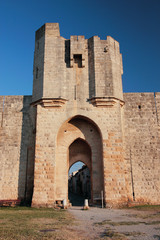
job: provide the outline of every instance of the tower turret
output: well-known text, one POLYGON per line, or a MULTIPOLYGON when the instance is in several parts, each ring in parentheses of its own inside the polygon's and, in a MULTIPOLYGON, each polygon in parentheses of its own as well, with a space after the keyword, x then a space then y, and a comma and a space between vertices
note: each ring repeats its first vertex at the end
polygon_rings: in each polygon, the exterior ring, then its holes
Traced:
POLYGON ((119 43, 111 37, 107 37, 107 40, 101 40, 97 35, 89 39, 85 39, 84 36, 73 36, 68 40, 60 36, 59 25, 58 23, 47 23, 39 29, 36 33, 34 63, 33 102, 39 102, 61 106, 67 101, 76 101, 83 104, 88 101, 97 106, 105 106, 111 99, 115 98, 123 101, 122 82, 122 78, 121 76, 123 72, 122 63, 122 57, 119 51, 119 43))

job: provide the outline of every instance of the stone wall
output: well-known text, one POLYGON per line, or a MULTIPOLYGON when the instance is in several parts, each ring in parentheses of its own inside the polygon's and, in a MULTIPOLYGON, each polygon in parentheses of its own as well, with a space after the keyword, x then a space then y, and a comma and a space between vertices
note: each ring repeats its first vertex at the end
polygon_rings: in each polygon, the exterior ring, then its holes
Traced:
POLYGON ((33 170, 34 148, 34 135, 33 131, 35 128, 35 110, 30 105, 32 97, 30 96, 1 96, 0 99, 1 123, 0 130, 0 156, 1 160, 0 177, 1 184, 0 185, 0 200, 11 199, 24 199, 28 201, 31 200, 32 193, 33 189, 33 170))
POLYGON ((128 176, 128 180, 131 184, 132 193, 132 199, 137 202, 154 203, 154 204, 159 203, 160 195, 160 170, 159 166, 160 162, 160 140, 159 129, 160 100, 159 98, 160 94, 158 92, 155 96, 154 93, 124 93, 125 108, 124 109, 124 125, 125 147, 125 158, 127 170, 129 174, 128 176))
MULTIPOLYGON (((86 102, 83 106, 75 104, 76 101, 70 101, 60 108, 48 108, 37 105, 37 123, 35 163, 36 163, 34 180, 35 188, 33 205, 47 205, 51 205, 60 198, 65 196, 67 188, 67 176, 68 162, 67 149, 65 145, 67 142, 67 148, 75 140, 80 137, 86 141, 90 146, 95 142, 89 139, 90 137, 97 140, 95 133, 91 131, 92 121, 98 126, 102 140, 103 145, 102 149, 103 157, 103 161, 100 168, 103 172, 104 176, 95 175, 97 180, 100 176, 104 186, 105 201, 107 205, 114 204, 120 204, 124 202, 131 201, 150 203, 154 204, 159 203, 159 153, 160 149, 159 134, 160 104, 160 93, 124 93, 125 106, 121 106, 117 101, 112 107, 98 108, 86 102), (89 120, 91 126, 86 128, 86 133, 73 127, 67 129, 64 123, 68 124, 73 116, 82 116, 89 120), (61 189, 63 196, 60 196, 56 189, 61 189), (71 135, 66 135, 68 130, 71 135), (66 163, 66 169, 62 168, 66 163), (63 149, 66 151, 63 156, 63 149), (58 131, 62 131, 59 136, 58 131), (62 141, 58 140, 61 136, 62 141)), ((0 96, 1 125, 0 132, 0 143, 1 165, 0 174, 1 186, 0 193, 1 199, 17 199, 17 198, 30 200, 32 196, 33 186, 34 150, 35 120, 36 108, 30 106, 31 96, 0 96)), ((94 162, 94 150, 97 151, 97 147, 92 147, 92 159, 94 162)))

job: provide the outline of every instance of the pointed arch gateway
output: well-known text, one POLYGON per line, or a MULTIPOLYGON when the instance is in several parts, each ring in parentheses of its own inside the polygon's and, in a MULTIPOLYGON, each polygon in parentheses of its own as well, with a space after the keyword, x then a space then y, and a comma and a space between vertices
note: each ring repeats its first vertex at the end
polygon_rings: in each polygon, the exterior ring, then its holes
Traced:
POLYGON ((89 202, 92 198, 92 194, 91 196, 92 190, 92 180, 91 176, 92 162, 92 157, 91 148, 87 142, 84 139, 78 138, 69 146, 69 163, 68 184, 68 198, 70 202, 73 206, 81 206, 84 204, 84 200, 85 198, 89 199, 89 202), (76 164, 77 163, 77 167, 80 163, 85 165, 79 167, 79 171, 74 172, 71 176, 70 171, 70 170, 72 166, 76 164))
POLYGON ((68 172, 71 166, 78 161, 82 161, 89 169, 91 177, 91 190, 92 202, 97 202, 100 198, 101 192, 104 188, 103 168, 102 149, 102 139, 100 131, 97 125, 90 119, 86 117, 80 116, 79 115, 70 119, 64 123, 58 131, 56 149, 56 177, 55 175, 56 189, 55 195, 58 202, 64 199, 68 199, 68 172))
POLYGON ((74 164, 79 161, 83 162, 89 169, 91 171, 92 164, 91 163, 92 159, 91 158, 91 148, 87 142, 83 139, 81 138, 77 138, 77 139, 73 141, 74 142, 70 144, 69 149, 69 169, 74 164))

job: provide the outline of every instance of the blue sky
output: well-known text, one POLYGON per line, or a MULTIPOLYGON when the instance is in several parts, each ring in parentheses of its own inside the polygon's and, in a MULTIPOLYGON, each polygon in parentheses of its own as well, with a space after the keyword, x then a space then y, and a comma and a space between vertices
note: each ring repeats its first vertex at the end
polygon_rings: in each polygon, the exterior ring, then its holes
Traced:
POLYGON ((77 162, 71 166, 69 170, 69 174, 70 174, 75 171, 76 171, 81 168, 84 164, 80 161, 77 162))
POLYGON ((66 38, 70 38, 70 35, 84 35, 87 39, 97 34, 101 39, 105 39, 108 34, 120 42, 120 48, 123 58, 124 73, 123 76, 123 86, 124 92, 143 92, 160 91, 160 0, 83 0, 79 1, 73 0, 47 0, 43 1, 29 0, 2 0, 0 3, 0 51, 1 55, 0 62, 0 95, 31 95, 32 93, 34 41, 35 31, 39 28, 46 22, 59 22, 61 35, 66 38))

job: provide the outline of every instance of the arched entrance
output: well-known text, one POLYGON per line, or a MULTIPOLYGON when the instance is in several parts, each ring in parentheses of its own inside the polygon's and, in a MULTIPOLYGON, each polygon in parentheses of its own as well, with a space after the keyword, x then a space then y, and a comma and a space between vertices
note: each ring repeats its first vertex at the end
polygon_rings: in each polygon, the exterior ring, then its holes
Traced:
POLYGON ((86 198, 90 200, 91 200, 92 190, 92 181, 91 177, 92 175, 92 155, 90 146, 89 146, 85 140, 78 138, 69 146, 69 169, 78 162, 78 161, 82 163, 82 161, 84 165, 80 167, 69 175, 68 186, 68 197, 72 205, 83 205, 84 201, 86 198))
POLYGON ((90 176, 91 176, 89 168, 85 165, 79 164, 83 162, 81 162, 79 161, 72 165, 72 166, 69 171, 68 180, 68 198, 72 206, 83 206, 85 198, 86 199, 88 199, 90 203, 91 197, 91 183, 90 176))
POLYGON ((68 172, 70 167, 76 162, 80 160, 86 164, 90 171, 91 183, 91 198, 93 202, 99 201, 101 196, 101 191, 104 190, 103 166, 102 155, 102 140, 100 131, 96 124, 91 120, 85 117, 81 116, 76 116, 71 119, 63 124, 59 130, 57 137, 56 160, 56 177, 55 181, 56 185, 56 191, 55 193, 57 201, 65 199, 68 199, 68 172))

